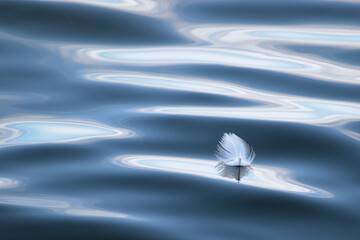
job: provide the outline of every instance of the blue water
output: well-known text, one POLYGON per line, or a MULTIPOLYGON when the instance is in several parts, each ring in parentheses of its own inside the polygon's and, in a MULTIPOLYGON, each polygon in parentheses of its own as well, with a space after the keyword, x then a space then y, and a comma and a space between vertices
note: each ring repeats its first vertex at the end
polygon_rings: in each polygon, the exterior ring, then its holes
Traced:
POLYGON ((354 0, 308 1, 220 1, 204 0, 182 1, 128 0, 118 1, 82 0, 46 0, 18 1, 0 1, 0 239, 120 239, 193 240, 274 239, 360 239, 360 147, 360 3, 354 0), (213 152, 223 132, 233 132, 246 140, 256 150, 256 157, 251 167, 239 168, 219 166, 213 152))

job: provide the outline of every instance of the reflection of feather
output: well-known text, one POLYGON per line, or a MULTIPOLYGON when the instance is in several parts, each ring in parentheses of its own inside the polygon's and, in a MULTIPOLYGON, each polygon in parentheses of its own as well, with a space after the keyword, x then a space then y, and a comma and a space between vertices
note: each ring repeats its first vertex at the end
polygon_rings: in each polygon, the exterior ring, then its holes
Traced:
POLYGON ((226 165, 231 166, 249 166, 255 157, 256 156, 255 152, 252 147, 251 147, 242 139, 236 135, 232 133, 224 133, 224 134, 219 143, 217 147, 216 155, 217 159, 226 165))
POLYGON ((215 168, 217 172, 220 176, 232 179, 237 179, 235 180, 239 181, 244 177, 248 176, 252 174, 253 170, 251 166, 244 167, 228 166, 222 163, 218 163, 215 167, 215 168))

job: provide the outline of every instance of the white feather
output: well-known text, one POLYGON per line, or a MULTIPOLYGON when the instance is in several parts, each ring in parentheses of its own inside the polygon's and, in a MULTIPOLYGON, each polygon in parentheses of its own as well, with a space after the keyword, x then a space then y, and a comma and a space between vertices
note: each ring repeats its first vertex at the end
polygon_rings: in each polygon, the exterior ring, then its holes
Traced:
POLYGON ((219 161, 220 161, 226 165, 231 166, 249 166, 255 157, 256 156, 255 152, 252 147, 251 147, 242 139, 236 135, 232 133, 224 133, 218 145, 217 146, 217 150, 215 154, 219 161))

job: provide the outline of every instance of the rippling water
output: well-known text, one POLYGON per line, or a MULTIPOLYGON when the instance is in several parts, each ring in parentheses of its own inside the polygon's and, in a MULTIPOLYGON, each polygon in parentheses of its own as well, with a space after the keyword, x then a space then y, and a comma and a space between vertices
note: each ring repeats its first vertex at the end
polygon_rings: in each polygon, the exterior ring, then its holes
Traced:
POLYGON ((221 1, 205 0, 183 1, 126 0, 120 1, 82 0, 44 0, 22 1, 0 1, 0 179, 1 239, 293 239, 358 239, 360 219, 360 173, 360 3, 354 0, 304 1, 221 1), (214 156, 215 147, 223 132, 234 132, 248 141, 255 149, 257 156, 252 167, 241 168, 219 165, 214 156))

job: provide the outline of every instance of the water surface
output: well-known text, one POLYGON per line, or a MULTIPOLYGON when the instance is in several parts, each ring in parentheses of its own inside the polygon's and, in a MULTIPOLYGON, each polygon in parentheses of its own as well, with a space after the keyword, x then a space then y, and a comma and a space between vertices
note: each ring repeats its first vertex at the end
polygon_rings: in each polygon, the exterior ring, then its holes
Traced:
POLYGON ((219 1, 211 0, 177 1, 130 0, 116 1, 82 0, 38 0, 24 1, 0 1, 0 221, 0 239, 204 239, 208 240, 245 239, 358 239, 360 235, 359 183, 360 155, 360 4, 356 1, 326 0, 310 1, 219 1), (220 166, 214 156, 215 146, 224 132, 232 132, 242 137, 255 149, 257 156, 250 168, 220 166))

